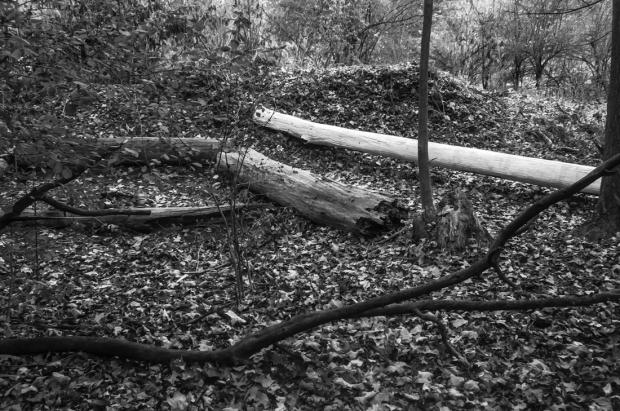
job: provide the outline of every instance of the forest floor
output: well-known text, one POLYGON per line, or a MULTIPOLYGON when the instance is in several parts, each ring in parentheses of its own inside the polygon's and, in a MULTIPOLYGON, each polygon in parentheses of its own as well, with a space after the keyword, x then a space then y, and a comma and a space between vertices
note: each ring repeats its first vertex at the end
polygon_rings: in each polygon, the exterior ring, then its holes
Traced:
MULTIPOLYGON (((620 306, 610 303, 576 309, 549 309, 521 312, 441 312, 452 344, 471 364, 467 368, 447 351, 435 326, 416 317, 380 317, 337 322, 285 340, 236 367, 175 363, 156 365, 72 353, 0 358, 0 409, 35 409, 261 409, 392 410, 419 409, 620 409, 620 306)), ((289 208, 273 207, 242 213, 240 242, 251 271, 241 303, 235 299, 235 275, 229 263, 226 224, 222 219, 187 226, 165 226, 149 232, 133 232, 116 226, 55 228, 16 225, 0 234, 0 321, 3 337, 58 335, 108 336, 167 347, 206 350, 225 347, 258 329, 300 313, 339 306, 409 287, 467 266, 485 252, 484 246, 473 243, 461 253, 442 250, 432 241, 413 242, 407 230, 385 242, 393 233, 365 239, 306 221, 289 208)), ((281 71, 246 77, 190 71, 133 85, 89 85, 80 90, 67 86, 32 103, 32 116, 21 121, 24 130, 78 137, 141 136, 225 138, 243 147, 251 146, 272 158, 340 181, 391 194, 414 213, 419 211, 416 165, 373 155, 309 146, 251 123, 254 107, 260 105, 326 124, 415 138, 417 68, 409 65, 386 67, 352 67, 319 71, 281 71)), ((601 161, 594 143, 602 129, 603 107, 517 93, 499 95, 479 91, 444 75, 434 76, 431 91, 431 141, 591 165, 601 161)), ((479 300, 589 294, 616 288, 620 285, 620 246, 617 238, 593 244, 573 232, 595 212, 596 197, 581 194, 544 212, 534 227, 508 244, 500 265, 519 287, 516 292, 492 274, 437 293, 435 297, 479 300)), ((51 195, 88 208, 121 207, 136 204, 159 207, 228 204, 231 192, 208 164, 95 168, 51 195)), ((465 190, 484 226, 493 234, 549 189, 456 171, 432 169, 436 199, 457 189, 465 190)), ((0 179, 0 198, 4 207, 41 181, 40 177, 9 170, 0 179)), ((244 200, 263 201, 243 191, 244 200)))

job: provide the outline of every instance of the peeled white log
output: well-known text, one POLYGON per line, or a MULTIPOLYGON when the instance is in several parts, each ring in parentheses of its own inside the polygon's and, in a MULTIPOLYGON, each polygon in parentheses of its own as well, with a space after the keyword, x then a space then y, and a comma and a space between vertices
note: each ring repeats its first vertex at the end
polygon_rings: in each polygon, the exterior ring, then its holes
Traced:
MULTIPOLYGON (((590 172, 594 167, 551 160, 520 156, 479 149, 435 143, 430 142, 428 147, 431 166, 435 166, 487 175, 541 186, 563 188, 572 184, 590 172)), ((316 123, 261 107, 254 112, 254 123, 276 130, 285 132, 313 144, 338 147, 411 161, 417 161, 418 143, 413 139, 356 130, 316 123)), ((583 190, 585 193, 598 195, 600 190, 600 179, 583 190)))

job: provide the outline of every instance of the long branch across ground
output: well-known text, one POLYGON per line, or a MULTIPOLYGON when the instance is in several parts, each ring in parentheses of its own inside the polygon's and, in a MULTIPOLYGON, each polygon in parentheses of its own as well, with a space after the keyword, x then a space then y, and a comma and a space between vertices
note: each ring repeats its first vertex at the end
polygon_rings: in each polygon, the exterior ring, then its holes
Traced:
POLYGON ((509 240, 523 232, 522 228, 552 205, 569 198, 620 165, 620 153, 601 164, 586 176, 570 186, 546 195, 525 209, 503 228, 495 238, 487 253, 469 267, 427 282, 421 285, 334 309, 305 313, 266 328, 245 338, 225 349, 210 351, 176 350, 108 338, 88 337, 53 337, 5 339, 0 341, 0 354, 33 354, 47 352, 82 351, 98 355, 113 356, 150 362, 165 362, 177 358, 194 362, 211 362, 227 364, 236 364, 265 348, 282 340, 331 322, 364 316, 418 313, 423 309, 492 310, 526 309, 559 306, 579 306, 620 300, 620 290, 614 290, 584 297, 570 296, 538 300, 477 302, 473 301, 423 301, 409 305, 398 304, 408 300, 412 300, 461 283, 479 278, 489 269, 495 269, 500 278, 505 278, 499 267, 499 255, 509 240))

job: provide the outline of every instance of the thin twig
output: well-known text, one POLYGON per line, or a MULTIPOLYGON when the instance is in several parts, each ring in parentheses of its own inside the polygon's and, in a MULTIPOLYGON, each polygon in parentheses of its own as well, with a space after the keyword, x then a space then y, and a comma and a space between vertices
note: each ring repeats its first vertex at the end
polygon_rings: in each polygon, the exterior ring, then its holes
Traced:
POLYGON ((441 335, 442 340, 448 351, 460 362, 466 367, 469 368, 470 364, 463 355, 456 350, 449 340, 448 330, 445 324, 436 316, 429 313, 423 313, 418 309, 414 310, 415 315, 423 320, 428 321, 434 323, 439 330, 441 335))
POLYGON ((151 215, 151 210, 138 210, 116 209, 107 209, 91 210, 74 207, 48 196, 44 195, 36 199, 44 202, 61 211, 63 211, 77 215, 84 216, 91 216, 95 217, 99 216, 120 215, 151 215))
POLYGON ((494 269, 498 275, 500 279, 514 289, 516 289, 517 285, 508 278, 501 269, 501 268, 498 261, 493 261, 492 265, 494 269))

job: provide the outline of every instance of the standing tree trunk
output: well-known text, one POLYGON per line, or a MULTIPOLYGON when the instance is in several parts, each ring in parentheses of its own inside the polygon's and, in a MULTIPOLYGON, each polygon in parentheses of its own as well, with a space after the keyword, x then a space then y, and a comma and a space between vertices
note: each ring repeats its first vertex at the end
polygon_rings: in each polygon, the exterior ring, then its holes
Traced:
POLYGON ((542 79, 543 75, 544 67, 542 63, 542 58, 536 57, 534 61, 535 82, 535 86, 537 90, 541 87, 542 83, 542 79))
POLYGON ((518 90, 521 82, 522 74, 521 76, 522 70, 522 60, 516 57, 514 57, 513 61, 514 65, 513 78, 513 87, 515 91, 518 90))
MULTIPOLYGON (((605 130, 605 141, 603 153, 603 160, 609 159, 615 154, 620 153, 620 0, 613 0, 612 10, 612 51, 607 106, 607 114, 605 130)), ((599 201, 600 227, 605 229, 610 235, 620 231, 620 170, 616 170, 615 173, 605 176, 602 180, 599 201)))
POLYGON ((419 98, 418 133, 418 160, 419 170, 418 179, 420 184, 421 196, 425 219, 428 221, 435 215, 435 211, 433 203, 431 182, 430 177, 430 168, 428 152, 428 72, 430 41, 433 7, 433 0, 425 0, 421 46, 419 90, 418 94, 419 98))

